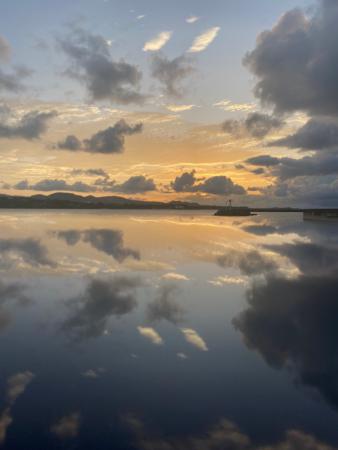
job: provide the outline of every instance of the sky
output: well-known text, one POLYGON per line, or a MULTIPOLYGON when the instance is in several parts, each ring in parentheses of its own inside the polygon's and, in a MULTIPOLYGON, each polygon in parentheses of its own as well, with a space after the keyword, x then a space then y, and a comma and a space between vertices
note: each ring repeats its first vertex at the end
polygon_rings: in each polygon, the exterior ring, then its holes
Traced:
POLYGON ((213 0, 206 2, 191 0, 165 2, 161 1, 65 0, 2 0, 0 23, 0 193, 12 195, 30 195, 39 193, 70 192, 82 195, 117 195, 132 198, 161 201, 181 200, 220 205, 231 198, 235 204, 276 206, 338 206, 338 96, 337 92, 338 68, 337 32, 338 5, 335 0, 213 0))

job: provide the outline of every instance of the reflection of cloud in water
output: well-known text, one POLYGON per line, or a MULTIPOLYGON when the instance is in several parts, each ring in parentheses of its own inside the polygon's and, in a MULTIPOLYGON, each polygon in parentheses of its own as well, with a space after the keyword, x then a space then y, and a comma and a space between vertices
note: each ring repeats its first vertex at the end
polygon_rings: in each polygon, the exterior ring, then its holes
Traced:
POLYGON ((291 261, 299 271, 298 277, 288 279, 277 273, 267 275, 265 281, 254 282, 247 293, 249 307, 234 319, 234 325, 241 332, 248 347, 259 352, 271 366, 279 368, 292 367, 297 375, 297 379, 303 384, 317 389, 328 402, 338 407, 338 261, 338 255, 336 243, 319 242, 307 243, 301 242, 269 247, 291 261))
POLYGON ((141 285, 141 281, 137 278, 120 276, 109 279, 92 279, 87 285, 83 294, 67 302, 71 310, 70 315, 62 325, 62 329, 71 335, 76 338, 87 338, 96 337, 104 334, 109 319, 113 317, 120 317, 129 313, 136 308, 137 304, 135 293, 135 289, 141 285))
POLYGON ((187 328, 186 328, 181 329, 181 330, 187 342, 189 342, 189 343, 197 348, 202 351, 208 351, 208 348, 206 343, 202 337, 193 329, 187 328))
POLYGON ((15 283, 5 284, 0 279, 0 331, 6 328, 9 324, 11 320, 11 314, 7 311, 6 306, 9 306, 12 302, 16 305, 25 306, 31 303, 31 300, 23 294, 24 286, 20 283, 15 283))
POLYGON ((174 284, 165 284, 160 286, 156 297, 152 302, 148 304, 147 309, 147 318, 149 322, 157 322, 163 320, 170 322, 176 325, 182 322, 185 310, 181 306, 176 300, 176 298, 180 291, 178 287, 174 284))
POLYGON ((301 431, 293 430, 287 432, 281 441, 267 445, 254 444, 249 436, 242 432, 237 425, 226 419, 222 419, 203 434, 179 437, 171 437, 165 436, 161 437, 158 433, 149 433, 141 420, 137 416, 129 415, 122 418, 125 424, 133 434, 135 442, 135 448, 143 450, 297 450, 334 450, 334 448, 318 440, 313 436, 301 431))
POLYGON ((140 334, 143 336, 151 342, 156 345, 160 345, 163 344, 163 340, 162 338, 157 331, 150 327, 146 327, 138 326, 137 328, 140 334))
POLYGON ((189 281, 189 278, 186 276, 185 275, 173 272, 170 272, 163 275, 162 274, 162 278, 167 280, 184 281, 189 281))
POLYGON ((42 245, 38 239, 29 239, 0 239, 0 267, 8 268, 23 261, 23 262, 32 266, 42 267, 41 266, 55 267, 57 265, 48 257, 48 253, 46 247, 42 245))
POLYGON ((229 249, 228 252, 218 256, 217 258, 217 262, 220 266, 225 268, 234 267, 239 269, 242 274, 247 275, 251 275, 262 274, 276 271, 278 267, 277 262, 273 259, 271 255, 266 255, 261 251, 253 250, 241 251, 237 251, 234 249, 229 249))
POLYGON ((69 246, 73 246, 80 242, 89 243, 94 248, 111 256, 119 262, 123 262, 126 258, 131 257, 138 260, 140 259, 140 255, 138 251, 130 248, 124 247, 123 234, 120 230, 98 229, 91 229, 82 231, 72 230, 59 231, 56 234, 59 239, 63 239, 69 246))
POLYGON ((18 373, 8 378, 7 383, 7 388, 6 392, 7 402, 6 406, 0 416, 0 446, 5 441, 8 427, 12 424, 13 420, 11 413, 12 413, 12 409, 18 398, 24 393, 28 386, 32 381, 34 377, 33 373, 29 371, 18 373))
POLYGON ((58 438, 62 439, 71 438, 76 438, 78 435, 80 427, 80 413, 73 413, 63 417, 59 419, 56 423, 51 426, 51 432, 55 434, 58 438))

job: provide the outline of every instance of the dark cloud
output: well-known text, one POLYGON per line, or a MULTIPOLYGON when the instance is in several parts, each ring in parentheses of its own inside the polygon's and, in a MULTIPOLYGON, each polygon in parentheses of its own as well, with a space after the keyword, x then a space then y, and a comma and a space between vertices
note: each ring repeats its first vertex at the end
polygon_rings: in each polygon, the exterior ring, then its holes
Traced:
POLYGON ((249 113, 245 120, 237 120, 229 119, 222 123, 222 128, 224 132, 235 135, 247 134, 255 138, 263 138, 267 135, 274 130, 282 127, 284 123, 280 118, 257 112, 249 113))
POLYGON ((72 230, 58 231, 56 234, 59 239, 63 239, 68 245, 75 245, 80 241, 88 243, 94 248, 111 256, 119 262, 123 262, 126 258, 131 257, 135 259, 140 259, 140 255, 138 251, 124 246, 123 234, 120 230, 98 229, 91 229, 82 231, 72 230))
POLYGON ((271 155, 258 155, 260 156, 253 157, 246 160, 246 163, 257 166, 260 166, 269 167, 278 165, 280 162, 280 158, 269 156, 271 155))
POLYGON ((194 70, 191 59, 184 55, 171 60, 162 55, 154 55, 152 61, 151 67, 152 71, 152 76, 160 82, 164 90, 164 93, 170 97, 180 98, 183 94, 182 83, 194 70))
POLYGON ((282 441, 265 445, 255 444, 250 437, 242 432, 237 425, 226 419, 222 419, 203 433, 199 435, 192 435, 184 437, 178 437, 162 436, 158 433, 154 434, 148 433, 142 421, 134 416, 130 415, 124 418, 124 422, 133 433, 136 441, 135 447, 144 450, 294 450, 298 449, 317 450, 334 450, 334 448, 318 440, 313 436, 297 430, 287 431, 282 441))
POLYGON ((109 178, 109 175, 105 170, 101 169, 73 169, 71 172, 71 174, 76 176, 80 175, 95 176, 101 176, 105 178, 109 178))
POLYGON ((82 143, 76 136, 72 135, 68 135, 63 141, 57 142, 59 143, 57 145, 59 149, 64 150, 68 150, 75 151, 82 150, 82 143))
POLYGON ((44 266, 55 267, 56 265, 48 256, 47 248, 37 239, 26 238, 28 239, 0 239, 0 263, 5 265, 9 265, 13 263, 12 256, 17 256, 21 257, 24 262, 30 265, 35 266, 44 266))
POLYGON ((123 276, 106 280, 94 279, 90 281, 82 295, 68 302, 69 306, 72 310, 70 316, 62 325, 62 329, 75 338, 81 339, 101 336, 107 328, 109 321, 112 317, 120 317, 129 313, 136 308, 137 304, 135 296, 135 289, 140 286, 140 280, 123 276))
POLYGON ((25 89, 24 81, 27 77, 31 75, 31 71, 26 68, 22 67, 14 67, 11 72, 5 72, 0 67, 0 91, 13 93, 17 93, 25 89))
POLYGON ((276 117, 271 116, 257 112, 249 114, 245 121, 245 126, 249 133, 253 136, 259 138, 265 137, 269 133, 273 130, 279 128, 283 125, 283 121, 276 117))
POLYGON ((338 122, 330 118, 318 118, 316 119, 311 119, 294 134, 278 140, 271 142, 270 145, 277 146, 285 146, 291 148, 298 148, 304 150, 317 150, 328 149, 334 147, 338 148, 338 122))
POLYGON ((338 173, 338 153, 332 152, 326 152, 322 153, 317 153, 312 156, 308 156, 298 159, 286 157, 279 158, 266 155, 262 155, 248 159, 246 162, 252 165, 266 167, 271 169, 271 174, 282 180, 285 180, 296 177, 327 175, 338 173))
POLYGON ((156 184, 153 179, 147 178, 141 174, 140 176, 133 176, 124 182, 119 184, 112 180, 106 178, 102 179, 98 179, 95 183, 100 189, 106 192, 116 192, 128 194, 132 194, 143 193, 157 190, 156 184))
POLYGON ((9 139, 20 138, 29 140, 36 139, 40 138, 41 134, 45 133, 47 130, 48 122, 53 118, 57 116, 56 111, 46 112, 33 111, 26 114, 19 120, 13 125, 5 121, 0 122, 0 137, 9 139))
POLYGON ((338 76, 338 55, 337 50, 338 30, 336 25, 338 18, 338 3, 331 0, 320 0, 313 16, 308 16, 298 8, 286 13, 272 29, 261 33, 257 40, 256 48, 245 56, 245 64, 258 79, 255 89, 255 95, 265 104, 273 105, 278 112, 290 112, 301 110, 314 114, 337 115, 338 111, 338 92, 336 88, 336 83, 338 76))
POLYGON ((85 183, 81 182, 68 183, 67 181, 58 179, 46 179, 38 182, 34 184, 29 184, 28 180, 22 180, 12 187, 15 189, 21 190, 25 190, 46 191, 44 192, 53 191, 57 191, 80 192, 92 192, 96 190, 95 186, 89 185, 85 183))
POLYGON ((177 325, 183 321, 185 311, 177 301, 176 298, 180 291, 178 287, 174 284, 168 284, 163 285, 159 288, 158 293, 156 297, 152 302, 148 304, 147 309, 147 318, 149 322, 155 322, 165 320, 174 324, 177 325))
POLYGON ((227 268, 231 267, 239 269, 242 274, 250 276, 251 275, 255 275, 271 273, 275 272, 278 268, 276 261, 271 258, 260 251, 254 250, 244 251, 239 251, 232 249, 228 249, 230 250, 226 253, 217 257, 216 262, 222 267, 227 268))
POLYGON ((112 154, 113 153, 122 153, 124 150, 125 136, 130 136, 136 134, 141 133, 143 128, 143 124, 139 123, 132 126, 128 124, 125 120, 122 119, 114 124, 115 125, 104 130, 99 131, 90 138, 81 141, 75 136, 71 135, 66 137, 65 140, 58 143, 57 147, 62 150, 79 151, 84 151, 94 153, 112 154))
POLYGON ((195 175, 195 171, 191 171, 193 172, 186 172, 181 175, 176 177, 174 181, 171 184, 172 189, 176 192, 190 192, 197 179, 196 179, 195 175))
POLYGON ((186 172, 179 176, 171 183, 171 188, 176 192, 200 192, 217 195, 227 195, 236 194, 241 195, 246 193, 245 189, 241 186, 237 184, 233 183, 231 179, 225 176, 215 176, 207 179, 199 183, 195 175, 195 171, 189 172, 191 173, 186 172))
POLYGON ((122 60, 118 61, 114 61, 110 55, 110 49, 105 39, 101 36, 92 34, 82 29, 74 29, 72 33, 63 39, 59 40, 60 45, 62 49, 69 58, 71 65, 67 70, 66 74, 76 79, 85 85, 90 96, 93 100, 100 101, 109 100, 112 102, 122 104, 141 103, 145 100, 145 96, 139 93, 139 86, 142 76, 141 72, 137 67, 122 60))
POLYGON ((219 195, 229 195, 233 194, 242 195, 246 193, 245 189, 241 186, 237 184, 233 183, 231 179, 225 176, 215 176, 205 180, 205 181, 193 187, 194 192, 202 192, 210 194, 219 195))

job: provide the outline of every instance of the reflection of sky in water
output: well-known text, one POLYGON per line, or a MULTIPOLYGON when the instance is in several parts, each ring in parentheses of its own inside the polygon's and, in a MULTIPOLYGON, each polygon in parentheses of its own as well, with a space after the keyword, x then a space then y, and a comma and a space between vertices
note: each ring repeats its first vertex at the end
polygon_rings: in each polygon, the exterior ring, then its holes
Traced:
POLYGON ((0 387, 0 442, 5 449, 79 448, 88 449, 202 450, 245 449, 303 449, 327 449, 321 443, 338 446, 337 410, 338 400, 338 233, 332 224, 303 223, 298 214, 266 214, 250 218, 213 218, 208 212, 171 214, 160 212, 37 212, 3 211, 0 216, 0 350, 1 358, 0 387))

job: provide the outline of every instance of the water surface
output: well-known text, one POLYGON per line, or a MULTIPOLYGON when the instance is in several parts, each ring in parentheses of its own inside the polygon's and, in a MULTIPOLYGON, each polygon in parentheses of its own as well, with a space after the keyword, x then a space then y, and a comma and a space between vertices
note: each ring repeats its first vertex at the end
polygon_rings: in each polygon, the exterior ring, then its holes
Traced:
POLYGON ((338 446, 338 227, 332 223, 304 223, 300 214, 267 214, 246 218, 213 217, 210 212, 122 211, 3 211, 0 216, 0 446, 13 450, 77 449, 152 450, 297 449, 324 449, 338 446))

